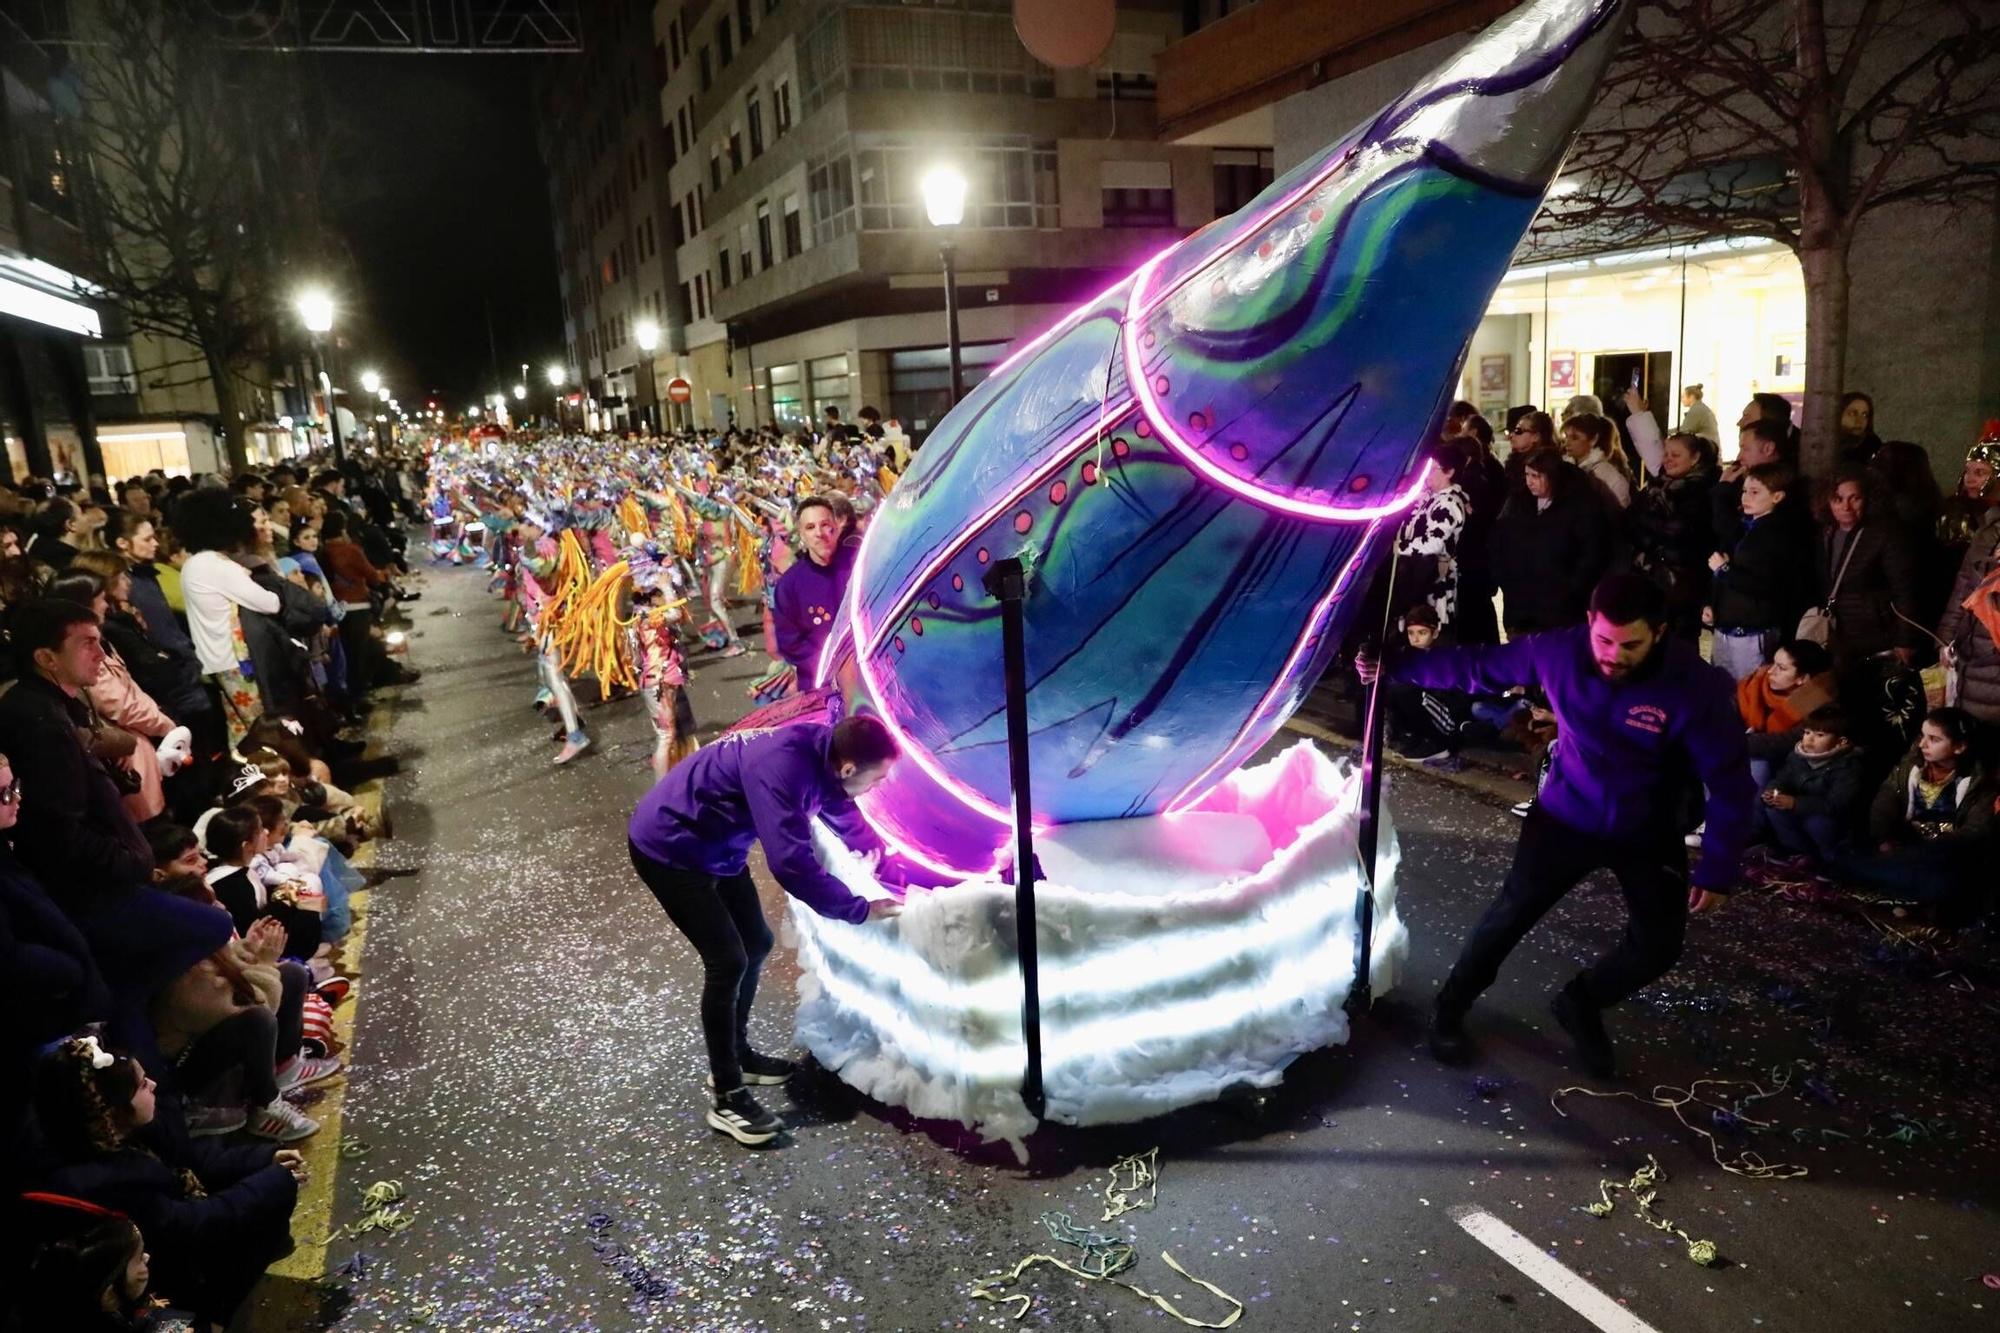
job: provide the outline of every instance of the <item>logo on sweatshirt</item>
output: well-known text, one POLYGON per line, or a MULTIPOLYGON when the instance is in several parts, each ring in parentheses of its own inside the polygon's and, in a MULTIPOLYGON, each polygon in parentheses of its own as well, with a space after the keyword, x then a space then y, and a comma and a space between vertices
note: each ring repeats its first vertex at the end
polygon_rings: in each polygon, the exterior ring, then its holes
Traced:
POLYGON ((1626 725, 1656 735, 1664 732, 1668 719, 1666 710, 1654 704, 1639 704, 1629 708, 1625 721, 1626 725))

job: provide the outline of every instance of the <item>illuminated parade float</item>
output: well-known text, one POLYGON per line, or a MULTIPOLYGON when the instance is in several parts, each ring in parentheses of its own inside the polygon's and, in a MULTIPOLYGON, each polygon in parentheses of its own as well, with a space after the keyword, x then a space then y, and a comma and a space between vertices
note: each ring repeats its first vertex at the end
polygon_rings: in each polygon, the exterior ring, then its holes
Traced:
MULTIPOLYGON (((1294 710, 1356 621, 1373 563, 1425 481, 1416 462, 1448 406, 1469 339, 1554 175, 1626 20, 1618 0, 1536 0, 1503 19, 1375 118, 1278 180, 1250 205, 1163 253, 1008 358, 943 420, 869 526, 842 614, 819 668, 822 708, 880 716, 906 756, 862 808, 892 847, 956 885, 911 899, 895 927, 857 927, 791 912, 803 969, 799 1037, 820 1062, 872 1097, 1017 1142, 1041 1118, 1082 1125, 1130 1120, 1214 1097, 1231 1085, 1271 1086, 1299 1053, 1343 1041, 1372 859, 1371 992, 1391 985, 1408 943, 1393 899, 1394 836, 1371 858, 1360 772, 1303 744, 1246 768, 1294 710), (988 589, 1018 561, 1021 730, 1041 877, 1017 904, 1004 599, 988 589), (1040 1093, 1030 1077, 1023 985, 1039 995, 1040 1093), (1034 951, 1016 949, 1019 908, 1032 910, 1034 951)), ((881 892, 831 839, 825 857, 857 886, 881 892)))

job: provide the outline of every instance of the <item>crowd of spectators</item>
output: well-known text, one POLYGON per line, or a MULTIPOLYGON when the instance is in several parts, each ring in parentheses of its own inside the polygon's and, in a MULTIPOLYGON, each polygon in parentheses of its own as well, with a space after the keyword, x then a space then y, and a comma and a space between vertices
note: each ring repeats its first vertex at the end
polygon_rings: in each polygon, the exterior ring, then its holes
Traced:
POLYGON ((0 991, 0 1156, 6 1178, 5 1316, 21 1329, 223 1328, 264 1268, 291 1248, 290 1214, 307 1167, 297 1145, 320 1128, 301 1106, 344 1070, 332 1014, 354 988, 343 951, 351 893, 365 881, 348 859, 378 828, 347 789, 394 769, 394 757, 368 755, 363 725, 372 690, 418 678, 400 659, 404 530, 423 491, 416 465, 388 456, 323 467, 286 465, 222 478, 147 476, 61 488, 43 480, 0 489, 0 991))
MULTIPOLYGON (((2000 732, 2000 562, 2000 422, 1990 422, 1966 452, 1956 491, 1943 495, 1921 446, 1879 438, 1869 396, 1850 392, 1842 403, 1838 465, 1821 477, 1803 475, 1790 401, 1760 392, 1741 409, 1728 450, 1719 445, 1715 416, 1692 385, 1671 431, 1636 389, 1610 408, 1590 394, 1572 398, 1555 418, 1529 405, 1508 411, 1503 445, 1471 403, 1455 403, 1429 451, 1431 490, 1401 526, 1386 587, 1409 647, 1483 642, 1581 623, 1592 587, 1609 572, 1637 571, 1666 593, 1668 627, 1735 680, 1759 792, 1759 837, 1745 880, 1815 900, 1864 895, 1914 905, 1940 925, 1964 924, 1993 908, 1995 879, 1978 865, 1991 843, 2000 788, 1992 752, 2000 732)), ((1386 711, 1393 744, 1407 756, 1438 767, 1459 767, 1461 747, 1476 742, 1523 744, 1542 761, 1562 740, 1532 689, 1499 698, 1463 698, 1391 683, 1386 711)))

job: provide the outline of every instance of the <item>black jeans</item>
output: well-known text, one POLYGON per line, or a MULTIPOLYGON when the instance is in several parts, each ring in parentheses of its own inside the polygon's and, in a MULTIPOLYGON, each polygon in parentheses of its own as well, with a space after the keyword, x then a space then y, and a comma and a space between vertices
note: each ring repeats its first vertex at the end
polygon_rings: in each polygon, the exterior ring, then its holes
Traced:
POLYGON ((1537 804, 1526 818, 1511 868, 1499 894, 1474 927, 1437 999, 1439 1010, 1461 1015, 1494 980, 1504 959, 1535 924, 1589 872, 1608 868, 1617 877, 1627 905, 1628 921, 1621 941, 1578 977, 1585 998, 1600 1008, 1615 1004, 1671 970, 1682 951, 1688 910, 1687 853, 1681 837, 1667 828, 1624 839, 1602 839, 1580 832, 1549 816, 1537 804))
POLYGON ((747 1025, 762 966, 774 945, 773 936, 763 914, 752 878, 747 871, 724 878, 663 864, 628 843, 633 867, 678 929, 692 942, 704 966, 701 1017, 715 1089, 721 1094, 742 1084, 741 1055, 748 1048, 747 1025))
POLYGON ((261 1004, 250 1005, 215 1026, 194 1041, 177 1063, 177 1080, 182 1093, 198 1100, 231 1073, 241 1071, 241 1103, 262 1108, 278 1097, 275 1066, 299 1053, 303 1024, 302 1006, 310 975, 305 965, 288 961, 277 964, 282 983, 282 997, 276 1014, 261 1004))

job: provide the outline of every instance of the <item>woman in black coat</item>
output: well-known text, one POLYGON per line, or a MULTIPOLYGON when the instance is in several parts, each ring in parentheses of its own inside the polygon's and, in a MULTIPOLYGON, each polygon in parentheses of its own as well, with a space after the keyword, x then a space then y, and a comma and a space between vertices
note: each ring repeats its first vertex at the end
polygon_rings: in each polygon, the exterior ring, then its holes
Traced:
POLYGON ((298 1153, 265 1145, 239 1147, 188 1137, 177 1116, 155 1117, 155 1085, 136 1060, 105 1050, 94 1037, 74 1037, 43 1059, 36 1081, 35 1106, 43 1143, 36 1187, 118 1210, 138 1225, 150 1249, 155 1288, 169 1301, 225 1325, 268 1265, 291 1250, 290 1219, 304 1165, 298 1153))
POLYGON ((1603 573, 1611 550, 1606 512, 1583 474, 1553 450, 1541 450, 1528 457, 1523 464, 1525 491, 1510 498, 1495 525, 1490 540, 1491 568, 1503 594, 1503 619, 1509 635, 1565 627, 1583 622, 1591 590, 1603 573))
POLYGON ((1711 588, 1708 561, 1712 544, 1712 495, 1719 471, 1716 446, 1707 438, 1682 432, 1668 437, 1662 445, 1660 474, 1633 496, 1625 517, 1636 570, 1666 591, 1670 630, 1690 640, 1700 638, 1701 612, 1711 588))
POLYGON ((1865 470, 1849 467, 1838 472, 1822 490, 1815 555, 1818 585, 1831 605, 1836 623, 1831 647, 1842 670, 1877 654, 1893 653, 1901 666, 1910 666, 1924 638, 1920 617, 1915 553, 1904 532, 1890 518, 1874 516, 1873 480, 1865 470))

